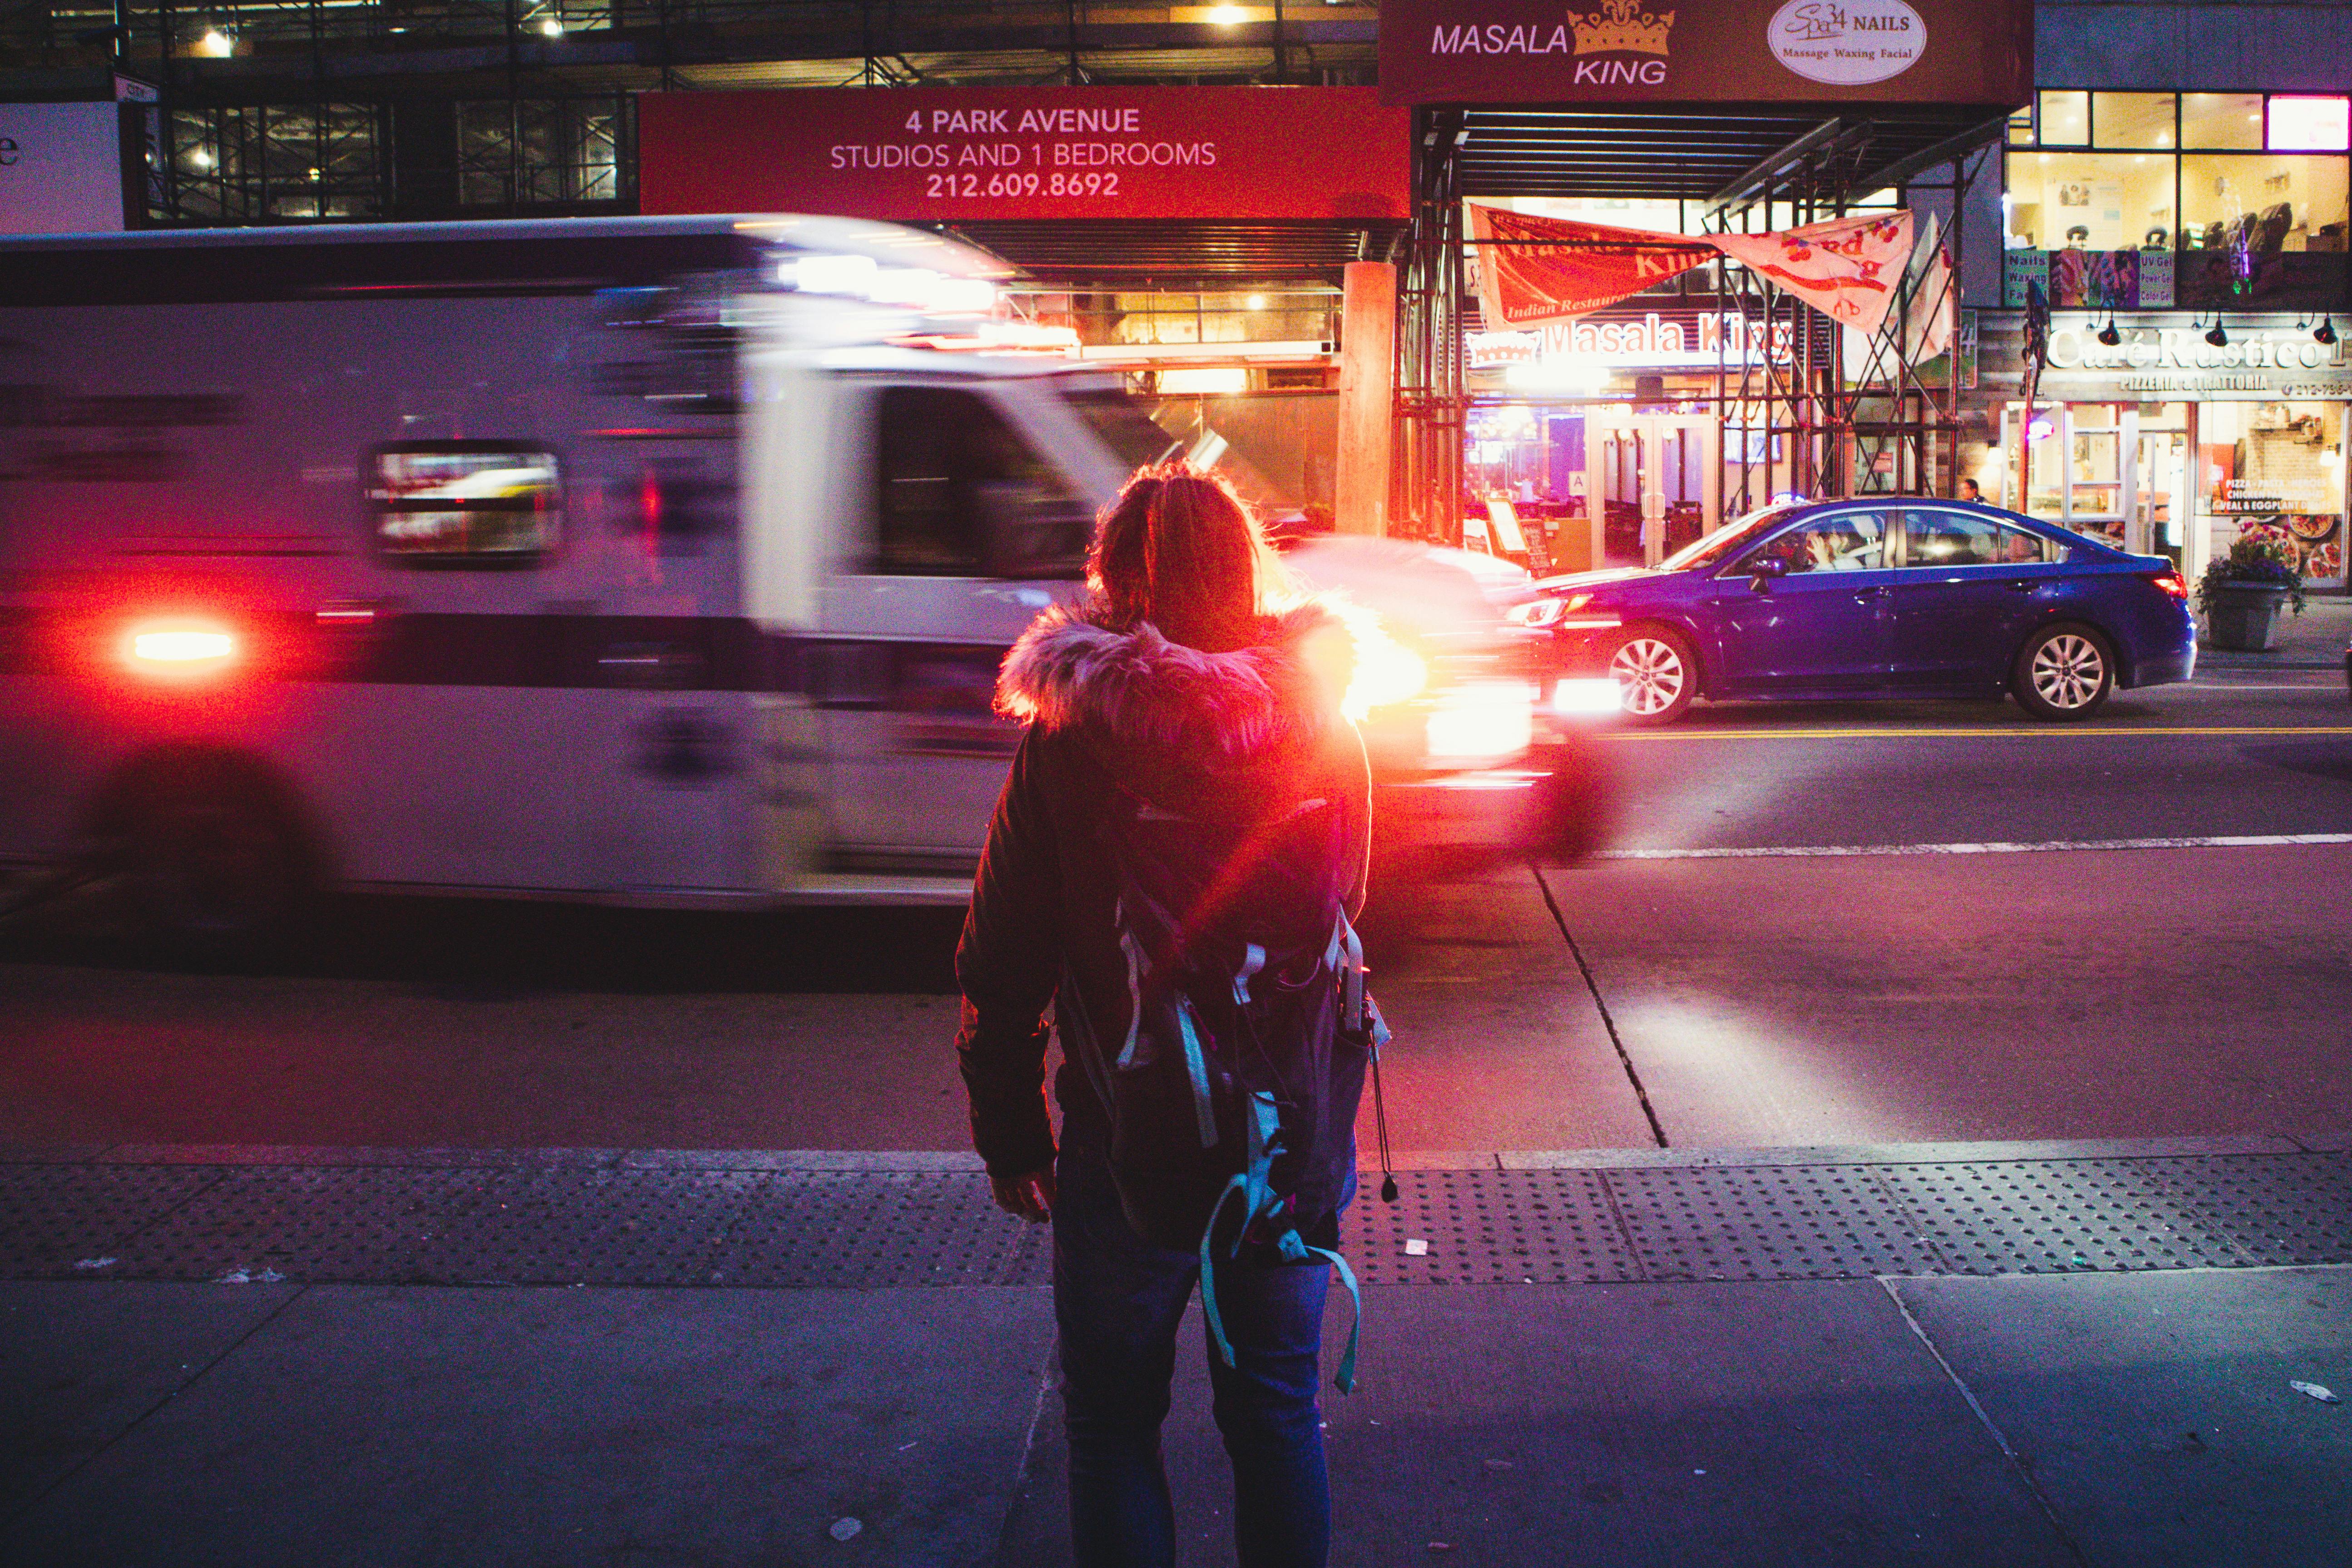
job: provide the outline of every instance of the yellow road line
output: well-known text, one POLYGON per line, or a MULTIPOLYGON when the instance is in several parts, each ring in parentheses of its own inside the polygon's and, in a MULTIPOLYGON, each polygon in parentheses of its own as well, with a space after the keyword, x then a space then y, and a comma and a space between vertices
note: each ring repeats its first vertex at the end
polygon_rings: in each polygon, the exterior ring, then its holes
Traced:
POLYGON ((2053 725, 2043 727, 1733 730, 1686 729, 1605 731, 1603 739, 1623 742, 1667 742, 1840 739, 1941 738, 2062 738, 2140 736, 2146 737, 2294 735, 2315 736, 2352 736, 2352 726, 2081 727, 2053 725))

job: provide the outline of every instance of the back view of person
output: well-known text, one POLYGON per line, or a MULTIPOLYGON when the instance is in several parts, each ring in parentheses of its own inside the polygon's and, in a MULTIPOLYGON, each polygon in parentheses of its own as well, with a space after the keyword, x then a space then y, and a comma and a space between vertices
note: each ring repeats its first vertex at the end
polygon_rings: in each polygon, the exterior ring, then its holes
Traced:
POLYGON ((999 709, 1029 723, 991 826, 957 963, 965 1003, 958 1044, 975 1137, 1000 1206, 1053 1227, 1075 1556, 1081 1568, 1172 1563, 1175 1524, 1160 1447, 1181 1314, 1201 1280, 1216 1419, 1235 1474, 1234 1532, 1243 1568, 1316 1568, 1328 1557, 1330 1513, 1317 1393, 1322 1316, 1341 1209, 1354 1191, 1352 1126, 1369 1027, 1335 1038, 1328 992, 1367 862, 1369 778, 1362 746, 1341 706, 1356 654, 1349 611, 1295 593, 1244 506, 1220 481, 1179 464, 1139 471, 1101 519, 1085 603, 1043 614, 1005 659, 999 709), (1062 1038, 1059 1149, 1043 1090, 1050 1005, 1062 1038), (1253 1173, 1203 1170, 1245 1138, 1253 1173))

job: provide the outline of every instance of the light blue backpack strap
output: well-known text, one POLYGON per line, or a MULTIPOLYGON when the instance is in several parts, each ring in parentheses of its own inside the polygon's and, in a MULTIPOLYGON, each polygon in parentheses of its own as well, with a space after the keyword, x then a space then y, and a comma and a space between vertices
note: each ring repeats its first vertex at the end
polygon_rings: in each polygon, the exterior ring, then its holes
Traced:
POLYGON ((1119 911, 1121 949, 1125 957, 1129 1005, 1128 1028, 1117 1062, 1118 1068, 1126 1068, 1138 1065, 1136 1058, 1140 1032, 1142 1005, 1140 981, 1148 963, 1133 933, 1124 928, 1123 905, 1119 911))
MULTIPOLYGON (((1269 1091, 1258 1090, 1250 1096, 1247 1159, 1244 1173, 1246 1182, 1247 1220, 1255 1221, 1272 1204, 1271 1163, 1279 1147, 1279 1110, 1269 1091)), ((1237 1233, 1232 1251, 1237 1256, 1241 1237, 1237 1233)))
POLYGON ((1230 1368, 1237 1365, 1234 1352, 1224 1331, 1215 1296, 1212 1239, 1223 1211, 1236 1191, 1245 1192, 1249 1178, 1247 1173, 1236 1173, 1221 1193, 1202 1234, 1200 1246, 1201 1293, 1204 1315, 1211 1336, 1224 1362, 1230 1368))
POLYGON ((1204 1054, 1189 1001, 1180 990, 1174 999, 1194 1100, 1198 1135, 1202 1149, 1213 1148, 1217 1142, 1217 1132, 1204 1054))
MULTIPOLYGON (((1257 1091, 1251 1096, 1246 1167, 1230 1179, 1213 1209, 1200 1243, 1201 1289, 1204 1316, 1215 1344, 1229 1368, 1237 1364, 1215 1300, 1213 1238, 1224 1206, 1238 1189, 1245 1207, 1228 1256, 1236 1256, 1248 1228, 1271 1199, 1270 1169, 1277 1143, 1279 1111, 1268 1091, 1257 1091)), ((1303 1256, 1289 1249, 1297 1239, 1294 1229, 1283 1237, 1285 1257, 1303 1256)))
POLYGON ((1360 1336, 1362 1308, 1360 1289, 1351 1268, 1343 1257, 1335 1250, 1309 1247, 1305 1251, 1328 1260, 1337 1270, 1339 1277, 1350 1297, 1353 1313, 1348 1343, 1334 1377, 1335 1387, 1343 1394, 1353 1394, 1356 1384, 1355 1373, 1360 1336))

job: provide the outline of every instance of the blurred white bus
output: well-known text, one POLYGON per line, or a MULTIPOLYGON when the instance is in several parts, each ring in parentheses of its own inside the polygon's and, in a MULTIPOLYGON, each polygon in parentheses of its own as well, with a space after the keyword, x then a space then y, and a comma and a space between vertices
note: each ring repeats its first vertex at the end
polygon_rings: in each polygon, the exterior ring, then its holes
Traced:
MULTIPOLYGON (((989 710, 1001 655, 1041 606, 1076 589, 1094 514, 1137 463, 1164 456, 1170 440, 1108 380, 1049 358, 984 353, 996 259, 937 236, 845 219, 607 219, 68 237, 0 241, 0 860, 99 865, 121 875, 160 928, 226 937, 281 921, 318 886, 675 904, 962 899, 1017 731, 989 710)), ((1427 710, 1448 700, 1442 676, 1388 716, 1381 787, 1438 839, 1511 847, 1535 833, 1546 773, 1528 763, 1529 721, 1480 686, 1472 755, 1429 756, 1427 710)))

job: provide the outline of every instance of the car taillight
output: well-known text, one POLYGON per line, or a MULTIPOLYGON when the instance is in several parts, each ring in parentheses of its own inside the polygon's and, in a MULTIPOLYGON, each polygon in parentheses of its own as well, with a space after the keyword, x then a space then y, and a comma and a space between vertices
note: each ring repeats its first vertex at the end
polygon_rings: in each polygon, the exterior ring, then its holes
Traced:
POLYGON ((2177 568, 2168 568, 2161 573, 2149 574, 2148 579, 2164 593, 2178 599, 2186 600, 2189 595, 2188 585, 2177 568))
POLYGON ((227 667, 238 654, 237 637, 226 626, 211 621, 174 621, 147 622, 131 627, 125 641, 126 662, 132 669, 148 675, 174 676, 206 674, 227 667))

